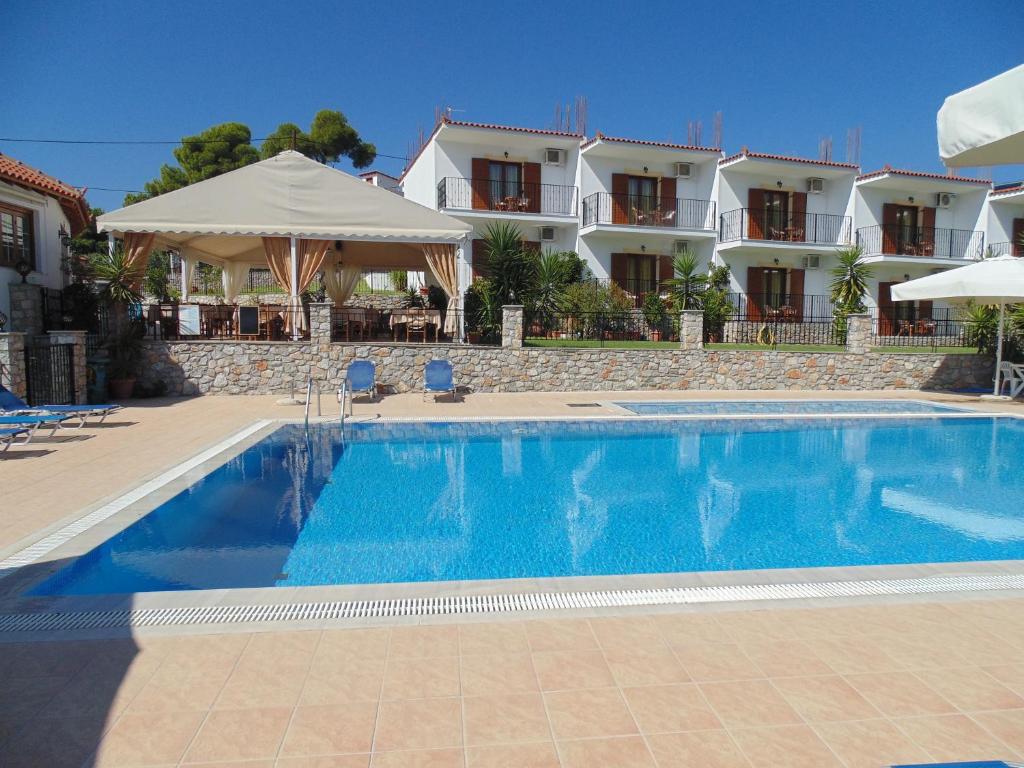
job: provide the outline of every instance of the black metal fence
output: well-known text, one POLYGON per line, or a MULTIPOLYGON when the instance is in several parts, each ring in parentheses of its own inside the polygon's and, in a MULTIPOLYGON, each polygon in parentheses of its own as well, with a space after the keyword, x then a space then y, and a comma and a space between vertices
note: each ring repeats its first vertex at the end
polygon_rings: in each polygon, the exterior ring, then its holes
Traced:
POLYGON ((756 209, 743 208, 721 213, 719 225, 719 241, 724 242, 743 239, 836 245, 849 243, 851 238, 851 217, 842 215, 800 212, 790 212, 780 209, 756 209))
POLYGON ((206 339, 280 341, 309 338, 309 312, 307 307, 297 308, 280 305, 265 304, 256 306, 153 304, 137 306, 135 319, 144 324, 148 338, 169 340, 190 339, 206 339))
POLYGON ((729 293, 728 300, 732 314, 738 318, 755 321, 765 319, 789 322, 801 322, 805 319, 832 317, 835 306, 830 296, 764 292, 753 294, 729 293))
POLYGON ((535 183, 511 180, 471 179, 456 177, 445 177, 438 183, 437 192, 438 208, 469 209, 480 209, 500 212, 545 214, 575 216, 578 210, 578 195, 576 186, 535 183))
POLYGON ((857 228, 857 243, 865 254, 901 255, 924 257, 963 259, 980 259, 984 253, 984 233, 980 231, 901 225, 886 225, 857 228))
POLYGON ((558 346, 622 346, 624 342, 679 342, 678 318, 666 316, 649 320, 641 313, 636 311, 617 313, 558 312, 542 313, 527 313, 524 317, 524 341, 528 344, 558 346))
POLYGON ((713 202, 706 200, 597 192, 587 196, 583 202, 583 226, 598 224, 618 224, 631 226, 710 230, 715 229, 715 206, 713 202))
POLYGON ((975 344, 960 310, 952 308, 934 308, 923 311, 915 305, 897 303, 890 312, 874 311, 873 316, 873 333, 876 346, 885 347, 915 347, 926 348, 949 347, 969 347, 975 344))
MULTIPOLYGON (((405 309, 386 310, 345 307, 334 307, 331 313, 331 340, 338 342, 352 342, 375 341, 433 343, 458 343, 461 339, 463 312, 443 309, 427 309, 414 307, 405 309)), ((500 335, 495 333, 495 338, 500 341, 500 335)))
POLYGON ((1019 257, 1024 256, 1024 243, 1015 243, 1008 241, 1002 242, 990 243, 984 252, 987 258, 1010 255, 1019 257))
POLYGON ((704 343, 746 344, 773 347, 781 345, 808 346, 840 346, 846 344, 846 327, 844 322, 835 318, 833 301, 827 296, 768 292, 750 295, 734 293, 728 295, 729 311, 720 323, 714 324, 705 319, 704 343))
POLYGON ((27 383, 27 402, 34 406, 49 404, 60 405, 75 403, 73 355, 73 344, 53 344, 46 336, 33 339, 25 348, 25 367, 27 383))

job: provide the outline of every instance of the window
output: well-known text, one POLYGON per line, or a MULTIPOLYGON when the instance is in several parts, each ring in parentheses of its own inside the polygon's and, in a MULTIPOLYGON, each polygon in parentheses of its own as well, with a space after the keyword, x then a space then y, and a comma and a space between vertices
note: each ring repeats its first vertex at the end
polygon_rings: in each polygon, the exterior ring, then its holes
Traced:
POLYGON ((491 161, 489 165, 490 196, 492 210, 499 204, 518 200, 522 193, 522 164, 491 161))
POLYGON ((913 253, 918 241, 918 207, 904 206, 896 206, 896 238, 897 253, 901 254, 908 253, 913 253))
POLYGON ((641 296, 657 291, 657 262, 655 256, 635 255, 628 257, 626 263, 626 286, 621 286, 628 292, 636 296, 641 296))
POLYGON ((33 216, 31 211, 6 205, 0 205, 0 266, 13 267, 23 260, 28 262, 34 269, 36 264, 34 243, 33 216))
POLYGON ((642 223, 650 213, 658 208, 658 179, 650 177, 628 176, 628 201, 630 220, 632 224, 642 223))
POLYGON ((768 239, 786 239, 785 234, 788 217, 788 193, 779 191, 765 191, 764 231, 768 234, 768 239))

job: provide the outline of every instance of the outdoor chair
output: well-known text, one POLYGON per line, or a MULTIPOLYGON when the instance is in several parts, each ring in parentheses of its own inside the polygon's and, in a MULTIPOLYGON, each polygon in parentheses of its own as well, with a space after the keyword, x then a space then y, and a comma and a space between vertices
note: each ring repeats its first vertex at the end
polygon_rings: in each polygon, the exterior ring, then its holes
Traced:
POLYGON ((353 397, 358 394, 368 394, 372 400, 376 400, 378 393, 377 384, 375 378, 375 364, 368 360, 354 360, 347 368, 345 376, 348 390, 353 397))
POLYGON ((423 343, 426 343, 427 337, 427 320, 425 315, 415 314, 410 317, 406 327, 406 341, 410 342, 414 334, 420 335, 423 343))
MULTIPOLYGON (((19 437, 23 437, 30 431, 24 428, 0 428, 0 453, 5 452, 19 437)), ((23 442, 28 442, 26 438, 23 442)))
POLYGON ((452 399, 456 400, 456 392, 453 369, 449 360, 429 360, 424 369, 424 377, 423 396, 425 400, 428 395, 434 395, 435 399, 437 395, 447 393, 451 395, 452 399))
POLYGON ((1009 396, 1015 398, 1024 393, 1024 365, 1016 364, 1006 361, 1002 361, 999 366, 1000 386, 1000 395, 1005 390, 1009 390, 1009 396))
POLYGON ((63 422, 70 418, 66 415, 51 413, 0 415, 0 429, 15 428, 21 428, 28 431, 23 442, 28 443, 40 428, 49 428, 51 438, 63 422))
POLYGON ((33 407, 29 405, 0 384, 0 412, 9 415, 38 414, 59 414, 69 418, 79 418, 78 427, 85 426, 87 418, 98 416, 101 424, 108 415, 120 409, 120 405, 114 404, 92 405, 61 405, 51 404, 33 407))

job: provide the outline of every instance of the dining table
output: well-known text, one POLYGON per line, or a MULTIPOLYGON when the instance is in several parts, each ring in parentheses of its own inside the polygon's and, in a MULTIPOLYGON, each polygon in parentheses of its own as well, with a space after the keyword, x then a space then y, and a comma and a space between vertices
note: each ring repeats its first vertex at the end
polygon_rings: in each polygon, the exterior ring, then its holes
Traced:
POLYGON ((440 310, 434 309, 425 309, 410 308, 406 309, 394 310, 390 313, 389 324, 393 334, 393 340, 397 338, 398 326, 407 326, 411 322, 421 319, 428 325, 432 325, 434 333, 434 341, 438 341, 438 333, 441 320, 441 314, 440 310))

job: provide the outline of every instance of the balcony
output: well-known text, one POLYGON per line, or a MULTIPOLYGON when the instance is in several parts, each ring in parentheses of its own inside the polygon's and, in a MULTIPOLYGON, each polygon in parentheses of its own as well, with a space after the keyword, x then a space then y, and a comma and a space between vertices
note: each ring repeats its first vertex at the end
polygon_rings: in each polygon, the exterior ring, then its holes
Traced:
POLYGON ((673 198, 599 192, 587 196, 583 201, 583 227, 601 224, 686 230, 714 230, 715 203, 705 200, 673 198))
POLYGON ((793 212, 792 216, 781 210, 755 209, 743 208, 726 212, 721 215, 719 229, 719 242, 743 240, 769 241, 800 244, 844 245, 850 242, 852 224, 851 217, 831 214, 793 212))
POLYGON ((990 257, 1011 255, 1017 257, 1024 257, 1024 243, 1012 243, 1008 240, 1003 242, 991 243, 986 250, 986 257, 990 257))
POLYGON ((980 231, 898 225, 884 225, 858 228, 857 233, 857 243, 866 255, 882 255, 971 260, 981 259, 984 252, 984 233, 980 231))
POLYGON ((488 179, 469 179, 457 177, 445 177, 437 185, 437 204, 439 210, 452 209, 489 211, 503 213, 576 217, 578 213, 578 201, 577 188, 573 186, 507 181, 495 181, 488 179))

